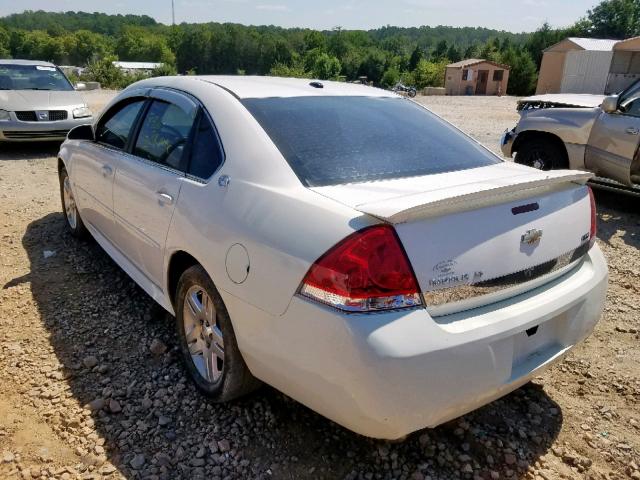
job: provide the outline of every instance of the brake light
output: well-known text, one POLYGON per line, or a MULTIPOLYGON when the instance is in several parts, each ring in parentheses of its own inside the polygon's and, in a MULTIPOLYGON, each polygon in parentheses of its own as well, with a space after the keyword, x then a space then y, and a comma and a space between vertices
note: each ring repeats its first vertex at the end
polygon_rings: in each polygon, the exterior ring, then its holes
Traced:
POLYGON ((313 264, 302 282, 299 294, 342 310, 353 312, 364 312, 414 307, 422 304, 417 281, 404 250, 394 229, 388 225, 378 225, 355 232, 328 251, 313 264))
POLYGON ((590 248, 595 243, 597 230, 597 223, 596 206, 595 199, 593 191, 591 187, 587 186, 589 194, 590 199, 591 215, 590 238, 590 248))

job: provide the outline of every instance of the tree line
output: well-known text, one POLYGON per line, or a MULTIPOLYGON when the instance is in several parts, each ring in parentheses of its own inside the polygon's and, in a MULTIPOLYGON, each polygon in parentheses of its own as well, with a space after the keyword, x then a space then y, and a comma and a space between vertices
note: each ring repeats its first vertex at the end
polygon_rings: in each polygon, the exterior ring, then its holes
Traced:
POLYGON ((161 62, 166 65, 154 74, 250 74, 354 80, 364 77, 378 86, 389 87, 399 81, 419 87, 443 85, 446 65, 464 58, 483 58, 511 66, 508 94, 525 95, 534 91, 543 49, 569 36, 623 38, 640 34, 640 0, 605 0, 567 29, 554 29, 545 23, 536 32, 517 34, 483 28, 424 27, 406 28, 389 26, 367 31, 336 28, 328 31, 270 26, 247 26, 229 23, 182 24, 174 26, 164 25, 145 15, 109 15, 100 13, 27 11, 0 18, 0 58, 21 58, 47 60, 59 64, 87 66, 86 78, 99 80, 107 87, 122 87, 138 78, 127 76, 111 65, 112 60, 161 62))

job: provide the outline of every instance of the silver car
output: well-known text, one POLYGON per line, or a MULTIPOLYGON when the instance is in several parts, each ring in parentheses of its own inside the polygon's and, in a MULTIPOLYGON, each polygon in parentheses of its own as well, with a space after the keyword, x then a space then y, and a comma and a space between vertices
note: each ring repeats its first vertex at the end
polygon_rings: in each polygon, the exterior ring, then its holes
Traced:
POLYGON ((525 98, 518 101, 519 121, 515 128, 502 134, 501 145, 503 154, 508 157, 516 156, 514 162, 544 170, 565 169, 588 170, 597 176, 591 183, 602 188, 640 195, 640 80, 618 95, 609 96, 580 94, 549 94, 525 98))
POLYGON ((49 62, 21 60, 0 60, 0 141, 30 141, 39 140, 43 141, 64 140, 69 130, 79 125, 92 123, 92 114, 84 100, 60 69, 49 62))

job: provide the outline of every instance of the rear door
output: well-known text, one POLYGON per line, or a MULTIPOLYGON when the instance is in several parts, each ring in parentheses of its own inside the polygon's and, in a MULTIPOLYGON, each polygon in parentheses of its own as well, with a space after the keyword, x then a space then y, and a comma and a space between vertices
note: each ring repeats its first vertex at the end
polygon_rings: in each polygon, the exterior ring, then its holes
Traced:
POLYGON ((612 113, 601 112, 593 127, 588 143, 585 160, 587 168, 600 176, 611 178, 626 185, 632 185, 631 173, 640 174, 640 168, 637 158, 640 141, 640 83, 633 86, 621 95, 618 112, 612 113))
POLYGON ((158 88, 150 93, 144 116, 140 122, 127 158, 120 163, 114 182, 114 211, 117 228, 117 244, 146 277, 157 286, 161 286, 165 242, 171 220, 185 176, 188 156, 188 148, 198 107, 194 100, 180 93, 158 88))
POLYGON ((143 97, 134 96, 125 99, 111 107, 101 118, 96 127, 96 142, 82 142, 74 152, 72 178, 82 218, 89 226, 98 230, 105 237, 111 241, 114 226, 113 207, 113 182, 116 170, 123 156, 137 118, 140 113, 145 102, 143 97))

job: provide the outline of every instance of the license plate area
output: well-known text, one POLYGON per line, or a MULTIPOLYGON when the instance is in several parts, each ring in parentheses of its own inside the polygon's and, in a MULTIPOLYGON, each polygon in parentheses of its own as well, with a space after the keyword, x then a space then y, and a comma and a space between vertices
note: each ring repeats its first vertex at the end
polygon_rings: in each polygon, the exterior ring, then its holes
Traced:
POLYGON ((543 364, 551 356, 556 352, 564 348, 562 344, 562 333, 566 325, 567 318, 564 314, 550 320, 529 328, 515 335, 513 341, 513 363, 514 367, 524 364, 543 364))

